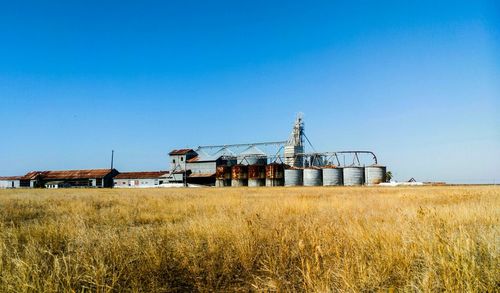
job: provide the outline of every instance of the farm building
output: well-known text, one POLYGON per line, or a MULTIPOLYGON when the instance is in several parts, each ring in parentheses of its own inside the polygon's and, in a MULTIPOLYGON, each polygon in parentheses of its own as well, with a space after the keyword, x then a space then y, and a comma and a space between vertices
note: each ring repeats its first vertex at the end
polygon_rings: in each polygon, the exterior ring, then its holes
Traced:
POLYGON ((167 171, 150 171, 146 172, 127 172, 121 173, 114 177, 114 188, 140 188, 157 187, 162 184, 166 181, 166 176, 170 173, 167 171))
POLYGON ((91 169, 89 170, 77 170, 55 171, 46 171, 41 175, 41 179, 45 187, 50 188, 73 187, 113 187, 113 177, 120 173, 114 169, 91 169))
POLYGON ((42 187, 41 176, 45 172, 32 171, 23 176, 0 177, 0 188, 27 188, 42 187))
POLYGON ((188 183, 204 185, 215 185, 215 178, 217 166, 221 166, 222 165, 227 166, 236 165, 236 158, 233 159, 225 157, 223 154, 219 154, 211 156, 201 153, 194 157, 188 160, 186 165, 186 169, 189 170, 189 174, 187 177, 187 181, 188 183))
POLYGON ((23 179, 26 186, 27 187, 63 188, 74 187, 113 187, 113 177, 120 173, 114 169, 91 169, 89 170, 77 170, 55 171, 32 171, 25 175, 21 181, 21 187, 23 184, 23 179))
POLYGON ((170 161, 170 169, 173 171, 182 171, 186 170, 186 162, 192 158, 197 156, 197 154, 194 150, 190 149, 176 149, 178 150, 174 150, 169 153, 170 161))
POLYGON ((172 172, 168 175, 168 183, 186 183, 204 185, 215 185, 216 167, 222 165, 228 165, 230 166, 236 164, 236 158, 230 158, 224 151, 212 155, 208 155, 203 152, 197 152, 191 149, 182 149, 178 150, 174 150, 169 153, 170 159, 170 164, 172 172))
POLYGON ((20 183, 22 176, 10 176, 8 177, 0 177, 0 188, 18 188, 20 187, 20 183))

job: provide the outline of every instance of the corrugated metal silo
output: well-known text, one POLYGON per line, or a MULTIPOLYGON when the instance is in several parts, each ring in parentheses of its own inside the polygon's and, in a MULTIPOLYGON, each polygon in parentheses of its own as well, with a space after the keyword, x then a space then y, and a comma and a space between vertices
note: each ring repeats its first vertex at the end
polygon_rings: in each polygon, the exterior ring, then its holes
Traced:
POLYGON ((341 168, 334 166, 325 166, 323 170, 323 185, 326 186, 339 186, 343 184, 343 168, 341 168))
POLYGON ((356 166, 351 166, 347 167, 343 167, 343 175, 344 185, 347 186, 359 186, 364 184, 364 167, 356 166))
POLYGON ((231 167, 223 165, 221 165, 216 167, 216 187, 222 187, 231 186, 231 167))
POLYGON ((249 166, 248 167, 248 186, 250 187, 254 187, 265 186, 266 176, 266 166, 264 165, 251 165, 249 166))
POLYGON ((293 168, 289 168, 291 169, 285 169, 284 176, 285 174, 285 186, 302 186, 303 184, 303 169, 293 168))
POLYGON ((231 186, 235 187, 246 186, 248 185, 248 166, 239 164, 232 166, 232 177, 231 186))
POLYGON ((283 186, 284 184, 284 164, 273 163, 266 166, 266 186, 283 186))
POLYGON ((376 185, 380 183, 385 182, 386 176, 386 167, 384 166, 373 165, 371 166, 366 166, 365 169, 365 174, 366 184, 369 185, 376 185))
POLYGON ((303 182, 304 186, 322 186, 322 170, 318 168, 305 168, 303 172, 303 182))

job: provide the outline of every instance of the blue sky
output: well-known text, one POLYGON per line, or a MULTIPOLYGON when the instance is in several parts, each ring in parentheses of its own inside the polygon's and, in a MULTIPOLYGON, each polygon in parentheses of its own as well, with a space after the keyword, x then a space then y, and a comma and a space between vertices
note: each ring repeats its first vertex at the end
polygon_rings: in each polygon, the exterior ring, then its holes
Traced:
POLYGON ((500 4, 495 1, 201 1, 22 1, 0 1, 0 175, 18 175, 34 169, 71 169, 108 167, 111 148, 116 151, 116 167, 121 171, 167 169, 167 152, 172 148, 212 144, 287 139, 297 111, 305 113, 306 132, 318 150, 368 149, 376 152, 381 163, 386 164, 399 180, 443 180, 451 182, 500 182, 500 4))

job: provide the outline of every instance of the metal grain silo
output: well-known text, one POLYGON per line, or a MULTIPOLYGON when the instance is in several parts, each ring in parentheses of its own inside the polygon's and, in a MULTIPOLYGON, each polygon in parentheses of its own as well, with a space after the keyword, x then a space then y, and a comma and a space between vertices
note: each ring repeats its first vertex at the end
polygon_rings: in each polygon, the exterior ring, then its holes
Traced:
POLYGON ((231 186, 231 166, 221 165, 216 167, 216 187, 222 187, 231 186))
POLYGON ((369 185, 376 185, 380 183, 385 182, 386 176, 386 167, 384 166, 373 165, 371 166, 366 166, 365 169, 365 176, 366 184, 369 185))
POLYGON ((283 186, 284 184, 284 164, 273 163, 266 166, 266 186, 283 186))
POLYGON ((305 168, 303 172, 303 182, 304 186, 322 186, 322 170, 318 168, 305 168))
POLYGON ((341 168, 334 166, 325 166, 323 170, 323 185, 326 186, 339 186, 343 184, 343 168, 341 168))
POLYGON ((248 185, 248 167, 245 165, 238 164, 233 166, 232 167, 232 177, 231 186, 235 187, 246 186, 248 185))
POLYGON ((265 186, 266 176, 266 166, 264 165, 251 165, 249 166, 248 167, 248 186, 250 187, 254 187, 265 186))
POLYGON ((303 169, 293 168, 289 169, 285 169, 284 176, 285 174, 285 186, 302 186, 303 184, 303 169))
POLYGON ((364 184, 364 167, 356 166, 351 166, 347 167, 343 167, 343 175, 344 185, 347 186, 359 186, 364 184))

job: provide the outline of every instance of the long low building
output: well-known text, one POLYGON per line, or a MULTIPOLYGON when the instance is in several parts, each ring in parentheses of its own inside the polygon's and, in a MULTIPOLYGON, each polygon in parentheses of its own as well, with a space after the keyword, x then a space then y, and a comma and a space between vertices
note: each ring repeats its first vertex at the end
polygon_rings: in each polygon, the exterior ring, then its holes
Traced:
POLYGON ((146 171, 144 172, 124 172, 117 175, 113 178, 115 188, 145 188, 158 187, 167 181, 166 180, 169 173, 168 171, 146 171))
POLYGON ((113 187, 113 179, 119 172, 114 169, 92 169, 88 170, 76 170, 54 171, 47 171, 41 172, 40 178, 45 188, 83 187, 89 187, 108 188, 113 187))
POLYGON ((113 179, 119 172, 114 169, 91 169, 87 170, 75 170, 53 171, 32 171, 23 176, 0 177, 0 188, 59 188, 82 187, 108 188, 113 187, 113 179))
POLYGON ((0 188, 20 188, 21 179, 24 177, 20 176, 9 176, 7 177, 0 177, 0 188))

